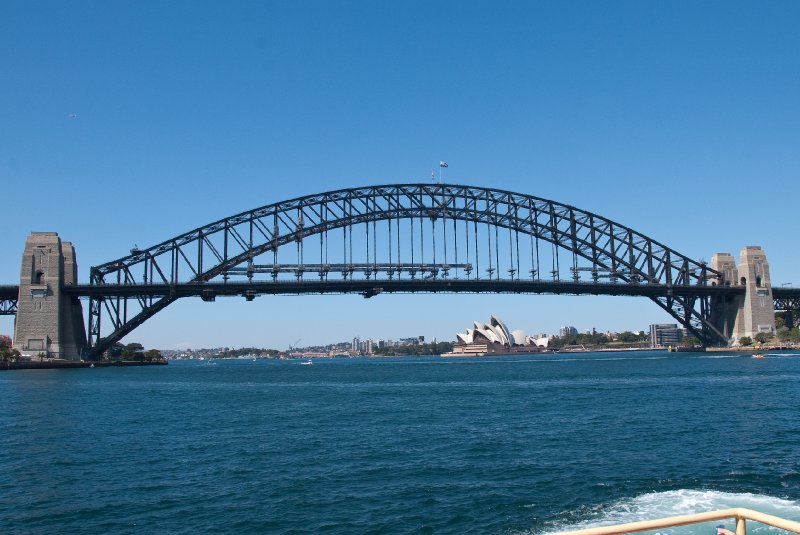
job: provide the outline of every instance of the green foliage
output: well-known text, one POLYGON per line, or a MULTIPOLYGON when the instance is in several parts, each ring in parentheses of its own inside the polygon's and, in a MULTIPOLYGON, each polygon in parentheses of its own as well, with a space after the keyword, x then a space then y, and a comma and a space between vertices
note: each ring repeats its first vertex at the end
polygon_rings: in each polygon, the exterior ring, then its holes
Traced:
POLYGON ((557 349, 569 346, 579 346, 594 347, 606 345, 612 341, 605 334, 599 333, 592 334, 581 334, 560 336, 551 338, 548 344, 548 349, 557 349))
POLYGON ((7 336, 3 335, 0 335, 0 361, 4 361, 4 362, 17 360, 21 355, 17 349, 11 347, 12 343, 11 339, 7 336))
POLYGON ((119 359, 127 361, 138 361, 142 362, 146 361, 150 362, 164 359, 159 350, 155 349, 144 350, 143 344, 133 342, 126 345, 116 344, 109 350, 109 354, 112 359, 119 359))
POLYGON ((780 342, 789 342, 796 343, 800 342, 800 328, 796 327, 792 329, 783 329, 777 332, 777 337, 780 342))
POLYGON ((453 346, 453 342, 438 342, 434 343, 430 343, 393 347, 377 348, 373 348, 374 355, 383 356, 427 355, 438 355, 452 351, 453 346))
POLYGON ((275 349, 270 349, 251 347, 244 347, 246 348, 234 349, 223 351, 216 355, 216 358, 234 358, 249 355, 266 355, 272 357, 277 355, 281 352, 275 349))
POLYGON ((682 339, 680 345, 683 347, 697 347, 702 345, 702 342, 697 338, 693 336, 689 336, 682 339))
POLYGON ((143 355, 145 360, 150 362, 164 359, 159 350, 155 349, 151 349, 146 351, 145 351, 143 355))
POLYGON ((744 346, 748 346, 752 345, 753 341, 750 337, 746 336, 739 338, 739 341, 740 345, 744 346))
POLYGON ((771 338, 771 334, 761 333, 757 333, 754 338, 756 342, 760 343, 758 344, 763 344, 767 342, 771 338))
POLYGON ((618 334, 617 341, 626 343, 647 342, 649 339, 649 334, 645 333, 641 334, 637 334, 630 331, 625 331, 618 334))
POLYGON ((123 360, 143 360, 144 356, 143 354, 144 348, 142 344, 133 342, 128 344, 123 347, 120 355, 123 360))

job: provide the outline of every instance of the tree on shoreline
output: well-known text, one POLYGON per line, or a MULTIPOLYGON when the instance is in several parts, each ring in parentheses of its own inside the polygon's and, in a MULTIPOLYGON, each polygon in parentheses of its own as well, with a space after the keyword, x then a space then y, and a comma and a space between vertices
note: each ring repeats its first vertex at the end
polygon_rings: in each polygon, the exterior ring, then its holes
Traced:
POLYGON ((454 344, 451 342, 436 342, 434 343, 429 343, 410 345, 404 345, 395 347, 373 348, 373 355, 380 356, 395 356, 418 355, 440 355, 443 353, 451 352, 454 344))
POLYGON ((9 337, 4 335, 0 335, 0 361, 7 362, 12 362, 17 360, 21 355, 19 351, 15 348, 12 348, 12 341, 9 337))

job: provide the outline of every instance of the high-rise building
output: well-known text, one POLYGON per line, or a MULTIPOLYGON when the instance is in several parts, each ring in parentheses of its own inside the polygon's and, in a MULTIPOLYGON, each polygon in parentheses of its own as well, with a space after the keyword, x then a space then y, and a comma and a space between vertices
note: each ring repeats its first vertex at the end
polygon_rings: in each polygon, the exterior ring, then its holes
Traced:
POLYGON ((351 348, 354 351, 358 352, 359 350, 360 345, 360 341, 358 337, 354 337, 351 348))
POLYGON ((560 337, 569 336, 573 336, 578 334, 578 332, 576 328, 572 326, 562 326, 559 330, 559 335, 560 337))

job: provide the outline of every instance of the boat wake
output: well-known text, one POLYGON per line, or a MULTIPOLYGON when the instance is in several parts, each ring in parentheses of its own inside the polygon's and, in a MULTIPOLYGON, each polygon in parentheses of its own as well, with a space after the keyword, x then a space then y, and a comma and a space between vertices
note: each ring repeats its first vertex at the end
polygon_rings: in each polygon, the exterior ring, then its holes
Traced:
MULTIPOLYGON (((617 524, 738 507, 753 509, 768 514, 800 522, 800 502, 763 495, 748 493, 731 493, 708 490, 696 490, 682 489, 673 491, 650 493, 631 498, 624 499, 614 503, 584 512, 587 518, 576 523, 557 523, 547 529, 548 533, 617 524)), ((656 532, 662 534, 685 535, 715 535, 716 525, 724 525, 727 529, 735 530, 735 524, 732 519, 727 521, 719 521, 665 529, 656 532)), ((760 533, 774 533, 776 529, 750 520, 747 524, 747 534, 760 533)))

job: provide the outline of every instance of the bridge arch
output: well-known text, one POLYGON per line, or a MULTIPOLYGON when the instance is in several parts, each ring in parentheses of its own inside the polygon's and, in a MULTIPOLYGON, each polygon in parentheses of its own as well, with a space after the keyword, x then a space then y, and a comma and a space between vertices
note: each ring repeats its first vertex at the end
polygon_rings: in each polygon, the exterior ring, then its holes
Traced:
POLYGON ((643 234, 600 215, 548 199, 492 188, 446 184, 398 184, 336 190, 274 203, 218 220, 148 248, 131 250, 131 255, 91 268, 90 284, 97 288, 90 300, 89 341, 92 353, 99 354, 182 295, 199 295, 209 301, 219 294, 241 293, 249 299, 260 293, 359 292, 369 296, 391 286, 393 291, 498 291, 524 293, 604 293, 648 296, 705 343, 726 340, 709 319, 713 297, 701 290, 725 283, 721 274, 643 234), (101 335, 102 318, 107 318, 111 333, 101 335), (279 261, 280 253, 290 251, 290 262, 279 261), (306 261, 318 253, 319 261, 306 261), (544 262, 553 269, 541 269, 544 262))

